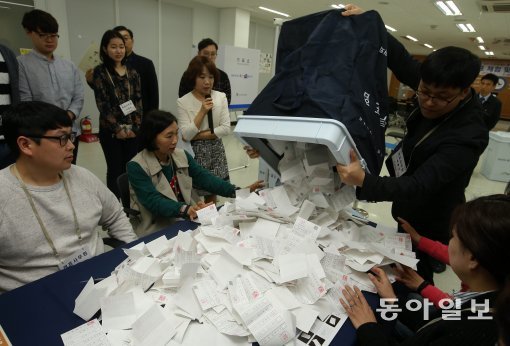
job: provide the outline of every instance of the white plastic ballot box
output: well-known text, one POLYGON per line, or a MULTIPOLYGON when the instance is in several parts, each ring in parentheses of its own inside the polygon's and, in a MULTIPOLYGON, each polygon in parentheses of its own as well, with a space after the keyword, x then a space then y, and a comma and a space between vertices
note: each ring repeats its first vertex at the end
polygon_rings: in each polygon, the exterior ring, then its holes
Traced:
POLYGON ((280 154, 274 147, 278 147, 278 143, 292 142, 305 143, 312 145, 323 145, 328 148, 330 153, 335 161, 339 163, 346 164, 350 162, 350 148, 354 149, 360 158, 361 163, 366 170, 366 165, 358 151, 353 140, 348 131, 342 123, 334 119, 322 118, 292 117, 246 115, 239 118, 234 132, 243 142, 259 151, 261 157, 269 167, 273 176, 278 175, 278 164, 281 158, 280 154))
POLYGON ((490 131, 489 134, 489 143, 487 147, 481 173, 488 179, 497 181, 506 182, 510 181, 510 133, 508 132, 498 131, 494 132, 490 131))

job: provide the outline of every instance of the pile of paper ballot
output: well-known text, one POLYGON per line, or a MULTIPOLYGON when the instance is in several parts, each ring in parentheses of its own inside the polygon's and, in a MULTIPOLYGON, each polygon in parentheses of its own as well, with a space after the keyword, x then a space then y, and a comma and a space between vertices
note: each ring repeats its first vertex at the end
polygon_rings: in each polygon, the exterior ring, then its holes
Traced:
POLYGON ((94 341, 93 345, 247 345, 255 341, 262 345, 328 345, 347 318, 339 301, 344 284, 357 285, 362 291, 377 292, 366 274, 373 266, 381 266, 391 275, 390 263, 399 263, 415 268, 418 261, 411 249, 410 237, 391 229, 370 223, 355 215, 349 205, 354 201, 354 189, 340 184, 327 154, 320 153, 320 148, 292 146, 280 166, 282 185, 255 193, 239 189, 235 201, 228 202, 218 211, 214 205, 198 211, 199 228, 179 233, 170 240, 163 236, 148 243, 140 243, 124 251, 128 257, 119 264, 110 276, 99 281, 91 278, 76 300, 74 312, 88 323, 61 335, 65 345, 84 345, 84 338, 94 341), (100 310, 101 323, 92 318, 100 310))

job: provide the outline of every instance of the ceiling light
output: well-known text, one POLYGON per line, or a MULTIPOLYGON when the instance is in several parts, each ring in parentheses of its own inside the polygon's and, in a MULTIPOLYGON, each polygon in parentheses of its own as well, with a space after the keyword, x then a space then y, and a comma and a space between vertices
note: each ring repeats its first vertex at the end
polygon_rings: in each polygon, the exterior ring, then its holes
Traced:
POLYGON ((270 9, 265 7, 259 6, 259 9, 273 13, 286 17, 290 17, 290 15, 285 13, 270 9))
POLYGON ((484 41, 482 37, 476 37, 476 39, 478 42, 479 43, 484 43, 484 41))
POLYGON ((492 51, 486 51, 485 54, 489 56, 494 56, 494 52, 492 51))
POLYGON ((345 5, 343 4, 333 4, 330 6, 337 9, 341 9, 345 7, 345 5))
POLYGON ((480 50, 484 51, 487 49, 482 45, 480 45, 478 46, 480 50))
POLYGON ((404 36, 407 38, 408 38, 408 39, 413 41, 416 42, 419 40, 409 35, 404 36))
POLYGON ((424 46, 426 46, 426 47, 431 49, 434 47, 430 45, 431 44, 425 43, 424 46))
POLYGON ((386 29, 393 32, 398 31, 392 27, 388 25, 385 25, 386 29))
POLYGON ((463 32, 476 32, 476 31, 472 25, 470 24, 456 24, 457 27, 463 32))
POLYGON ((19 3, 6 1, 0 1, 0 3, 5 4, 11 5, 15 5, 20 6, 33 8, 34 6, 35 5, 31 5, 19 3))
POLYGON ((462 14, 459 9, 453 1, 436 1, 435 4, 438 8, 444 15, 451 16, 455 16, 462 15, 462 14))

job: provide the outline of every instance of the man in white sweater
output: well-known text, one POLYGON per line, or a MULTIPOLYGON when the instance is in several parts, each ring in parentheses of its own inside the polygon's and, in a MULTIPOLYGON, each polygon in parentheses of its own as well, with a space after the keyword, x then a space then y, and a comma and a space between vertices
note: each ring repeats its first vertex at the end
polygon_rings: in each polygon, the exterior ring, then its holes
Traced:
POLYGON ((32 101, 21 103, 11 108, 3 118, 6 141, 16 159, 16 163, 0 171, 0 293, 11 290, 104 252, 104 246, 101 238, 96 230, 97 225, 107 229, 111 237, 127 242, 133 241, 137 238, 119 202, 100 180, 86 169, 72 165, 74 144, 73 146, 72 121, 65 110, 43 102, 32 101))

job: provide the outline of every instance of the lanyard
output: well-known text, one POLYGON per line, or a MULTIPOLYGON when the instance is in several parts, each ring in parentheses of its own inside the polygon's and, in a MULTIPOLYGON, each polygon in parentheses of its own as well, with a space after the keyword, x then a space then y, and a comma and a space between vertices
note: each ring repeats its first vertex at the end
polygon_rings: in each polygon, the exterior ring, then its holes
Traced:
MULTIPOLYGON (((32 197, 28 190, 19 173, 17 169, 16 165, 13 165, 13 169, 16 177, 20 183, 23 190, 26 195, 30 205, 37 220, 46 239, 46 240, 52 249, 54 256, 61 261, 59 252, 57 250, 53 242, 53 241, 48 233, 36 208, 32 197)), ((77 216, 74 208, 69 190, 64 174, 61 175, 64 187, 64 188, 69 199, 73 215, 74 221, 75 231, 78 237, 81 246, 82 235, 81 237, 81 231, 79 227, 77 216)))
MULTIPOLYGON (((443 124, 461 109, 471 100, 472 96, 472 95, 465 100, 450 114, 446 117, 438 124, 431 129, 414 145, 410 155, 409 161, 410 162, 406 165, 409 166, 415 149, 419 145, 429 137, 443 124)), ((410 116, 412 116, 417 110, 416 108, 411 114, 410 116)))
MULTIPOLYGON (((112 83, 115 95, 119 103, 120 103, 120 100, 117 94, 117 90, 114 82, 109 72, 107 67, 105 65, 105 69, 111 82, 112 83)), ((125 67, 127 80, 128 84, 128 101, 130 98, 130 94, 131 94, 129 78, 128 71, 127 67, 125 67)))

